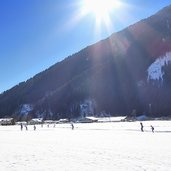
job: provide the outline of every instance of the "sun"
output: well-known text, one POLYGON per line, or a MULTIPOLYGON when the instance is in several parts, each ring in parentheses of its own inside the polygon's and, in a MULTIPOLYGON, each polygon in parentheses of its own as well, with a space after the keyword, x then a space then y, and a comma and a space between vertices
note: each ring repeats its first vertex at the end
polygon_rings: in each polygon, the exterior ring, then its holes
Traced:
POLYGON ((97 23, 104 23, 109 22, 110 15, 113 11, 113 10, 121 7, 121 2, 118 0, 83 0, 82 7, 82 11, 83 15, 87 15, 91 14, 94 15, 95 19, 97 23))
POLYGON ((113 32, 114 28, 117 24, 115 23, 118 21, 120 21, 120 16, 122 12, 122 9, 124 12, 126 7, 127 9, 127 3, 124 2, 124 0, 76 0, 73 4, 74 7, 76 7, 74 11, 73 15, 70 21, 66 24, 72 26, 78 24, 81 20, 82 24, 84 20, 86 24, 91 24, 90 27, 94 29, 95 36, 99 37, 100 36, 105 33, 105 34, 108 33, 109 34, 113 32))

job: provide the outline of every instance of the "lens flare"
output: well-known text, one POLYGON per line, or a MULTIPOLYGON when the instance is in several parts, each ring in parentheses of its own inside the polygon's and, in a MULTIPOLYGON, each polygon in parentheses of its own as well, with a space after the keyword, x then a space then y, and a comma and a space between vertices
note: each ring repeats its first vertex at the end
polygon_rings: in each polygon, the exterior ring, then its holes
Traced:
POLYGON ((82 7, 82 11, 83 15, 87 15, 91 14, 94 15, 95 19, 97 23, 107 23, 105 24, 109 23, 110 13, 114 12, 112 11, 114 10, 121 7, 122 5, 122 3, 120 1, 116 0, 83 0, 82 7))

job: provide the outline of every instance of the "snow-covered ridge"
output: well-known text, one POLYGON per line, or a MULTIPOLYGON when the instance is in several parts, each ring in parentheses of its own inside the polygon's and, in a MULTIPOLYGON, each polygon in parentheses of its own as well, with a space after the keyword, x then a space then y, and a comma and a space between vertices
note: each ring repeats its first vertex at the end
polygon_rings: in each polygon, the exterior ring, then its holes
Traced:
POLYGON ((164 55, 166 56, 162 56, 157 59, 151 64, 147 70, 148 74, 148 78, 147 79, 148 81, 152 80, 156 80, 160 81, 159 80, 163 81, 163 77, 164 73, 162 70, 162 67, 170 63, 168 62, 171 62, 171 52, 168 52, 164 55))

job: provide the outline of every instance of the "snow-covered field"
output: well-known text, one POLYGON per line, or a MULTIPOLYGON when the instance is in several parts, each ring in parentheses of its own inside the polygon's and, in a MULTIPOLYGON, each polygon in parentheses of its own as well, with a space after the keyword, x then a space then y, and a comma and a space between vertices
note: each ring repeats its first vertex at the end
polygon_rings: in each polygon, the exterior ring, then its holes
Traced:
POLYGON ((171 121, 147 121, 143 123, 145 132, 140 132, 140 126, 139 122, 122 122, 75 124, 75 129, 71 131, 71 126, 68 124, 59 124, 54 128, 52 124, 48 129, 47 124, 42 128, 38 124, 36 131, 33 131, 33 126, 28 126, 28 132, 24 128, 22 132, 19 126, 0 126, 0 170, 5 171, 85 171, 163 171, 171 171, 171 121), (150 129, 150 125, 153 125, 155 129, 155 133, 152 133, 150 129))

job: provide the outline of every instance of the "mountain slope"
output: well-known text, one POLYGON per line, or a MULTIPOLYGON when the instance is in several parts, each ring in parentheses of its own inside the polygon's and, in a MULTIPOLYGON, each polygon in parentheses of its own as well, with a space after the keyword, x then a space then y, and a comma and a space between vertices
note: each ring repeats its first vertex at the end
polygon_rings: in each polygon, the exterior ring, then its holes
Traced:
POLYGON ((171 91, 171 67, 170 63, 171 59, 171 6, 168 6, 154 15, 135 24, 130 26, 119 32, 112 35, 108 38, 88 47, 56 64, 45 71, 38 74, 32 78, 16 86, 0 95, 0 112, 1 116, 11 115, 20 119, 35 116, 42 116, 45 118, 53 118, 72 117, 82 115, 89 115, 93 114, 98 115, 104 113, 109 113, 113 115, 120 115, 131 114, 131 112, 136 110, 137 114, 147 113, 150 115, 158 116, 169 115, 171 111, 169 104, 171 98, 169 95, 171 91))

